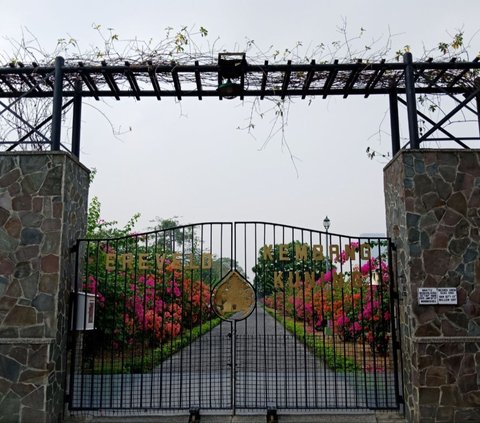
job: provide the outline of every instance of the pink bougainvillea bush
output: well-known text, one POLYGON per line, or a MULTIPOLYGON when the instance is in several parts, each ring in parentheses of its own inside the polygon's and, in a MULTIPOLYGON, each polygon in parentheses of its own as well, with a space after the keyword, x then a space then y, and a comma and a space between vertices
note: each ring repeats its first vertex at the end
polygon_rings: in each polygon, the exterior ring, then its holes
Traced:
POLYGON ((140 345, 157 346, 177 337, 189 329, 201 323, 209 320, 212 316, 210 301, 210 286, 200 280, 194 281, 186 277, 180 272, 172 268, 171 264, 167 262, 164 271, 153 274, 145 274, 137 276, 132 272, 103 272, 97 279, 90 274, 84 286, 85 290, 96 295, 97 304, 95 325, 97 332, 101 333, 100 341, 114 349, 119 349, 127 345, 140 345))
MULTIPOLYGON (((390 336, 391 319, 390 302, 390 273, 386 256, 381 254, 377 257, 371 257, 366 260, 356 260, 354 263, 344 249, 336 258, 329 263, 328 271, 316 273, 316 280, 287 280, 283 286, 276 286, 272 293, 263 298, 264 305, 281 317, 286 317, 305 323, 306 328, 310 333, 327 329, 328 333, 346 342, 360 341, 368 344, 378 353, 383 354, 387 353, 390 336)), ((358 243, 352 243, 348 246, 350 251, 358 251, 360 247, 358 243)))

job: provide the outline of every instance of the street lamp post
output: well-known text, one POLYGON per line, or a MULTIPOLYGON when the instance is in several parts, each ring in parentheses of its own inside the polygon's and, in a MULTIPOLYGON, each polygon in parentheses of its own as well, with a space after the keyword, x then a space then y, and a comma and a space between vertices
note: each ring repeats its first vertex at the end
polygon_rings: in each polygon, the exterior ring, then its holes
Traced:
POLYGON ((326 216, 323 221, 323 225, 325 229, 326 233, 326 251, 325 258, 326 262, 325 271, 328 272, 329 268, 329 258, 328 254, 329 244, 328 230, 329 230, 331 224, 330 219, 326 216))

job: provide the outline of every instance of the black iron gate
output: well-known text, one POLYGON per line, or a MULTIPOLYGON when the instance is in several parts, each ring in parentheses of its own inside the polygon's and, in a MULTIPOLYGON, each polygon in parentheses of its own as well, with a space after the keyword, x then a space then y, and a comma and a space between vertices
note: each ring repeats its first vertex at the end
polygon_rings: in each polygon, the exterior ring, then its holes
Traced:
POLYGON ((239 222, 234 223, 204 223, 112 239, 80 239, 77 246, 75 311, 72 315, 73 339, 68 406, 72 410, 169 410, 214 409, 236 411, 251 409, 397 409, 400 402, 396 295, 393 281, 391 245, 388 238, 358 238, 264 222, 239 222))

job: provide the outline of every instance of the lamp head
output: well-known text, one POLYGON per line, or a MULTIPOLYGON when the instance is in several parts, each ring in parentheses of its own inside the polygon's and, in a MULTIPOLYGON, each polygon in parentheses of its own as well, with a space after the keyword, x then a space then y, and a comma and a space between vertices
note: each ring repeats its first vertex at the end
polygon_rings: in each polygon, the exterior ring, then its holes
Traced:
POLYGON ((327 215, 323 221, 323 225, 326 231, 330 228, 330 224, 331 224, 330 220, 327 215))
POLYGON ((241 94, 242 88, 240 84, 233 83, 229 78, 227 81, 219 85, 217 89, 218 94, 223 97, 227 99, 233 99, 239 95, 241 94))

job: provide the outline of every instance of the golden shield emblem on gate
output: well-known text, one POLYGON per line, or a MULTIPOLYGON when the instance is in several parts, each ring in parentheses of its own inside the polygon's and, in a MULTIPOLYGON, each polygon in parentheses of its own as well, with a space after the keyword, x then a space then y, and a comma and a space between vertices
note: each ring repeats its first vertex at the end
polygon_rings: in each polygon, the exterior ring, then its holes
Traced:
POLYGON ((211 300, 212 306, 217 315, 223 319, 228 320, 242 320, 248 317, 255 308, 255 291, 252 285, 240 274, 236 271, 232 270, 225 276, 215 288, 211 300))

